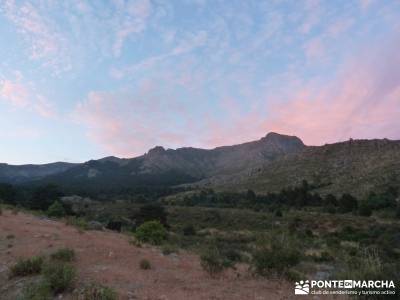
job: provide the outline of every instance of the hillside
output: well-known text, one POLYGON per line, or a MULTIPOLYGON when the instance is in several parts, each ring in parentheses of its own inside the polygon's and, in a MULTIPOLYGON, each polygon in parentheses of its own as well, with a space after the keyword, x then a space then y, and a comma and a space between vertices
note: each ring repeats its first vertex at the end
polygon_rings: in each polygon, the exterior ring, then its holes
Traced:
POLYGON ((381 191, 389 186, 400 187, 400 141, 380 140, 351 140, 346 142, 331 144, 318 147, 306 147, 302 152, 292 155, 288 155, 267 165, 263 165, 252 169, 245 174, 236 174, 229 177, 214 178, 202 183, 227 190, 249 188, 261 193, 277 191, 285 187, 299 185, 303 179, 316 186, 318 191, 324 194, 329 193, 339 194, 347 192, 359 196, 364 196, 371 191, 381 191))
MULTIPOLYGON (((171 186, 184 183, 196 182, 202 179, 224 174, 234 174, 250 167, 271 162, 287 154, 301 152, 305 147, 301 140, 296 137, 281 135, 274 133, 270 133, 260 140, 232 146, 226 146, 208 150, 204 149, 190 148, 168 149, 158 146, 150 150, 144 155, 129 159, 122 159, 115 157, 108 157, 98 160, 93 160, 57 171, 53 172, 47 176, 31 176, 31 181, 37 184, 54 183, 69 187, 81 187, 97 189, 114 189, 139 186, 171 186)), ((36 166, 37 173, 43 166, 36 166)), ((5 173, 4 179, 10 181, 12 177, 7 178, 5 173)))
POLYGON ((17 299, 23 287, 38 279, 31 276, 8 280, 7 275, 8 268, 21 257, 27 258, 36 255, 47 255, 63 247, 74 249, 76 253, 74 264, 78 272, 74 291, 57 296, 57 299, 77 299, 75 294, 91 281, 109 286, 117 291, 119 299, 125 300, 130 299, 156 300, 169 299, 194 299, 283 299, 292 294, 293 285, 284 280, 276 281, 267 281, 263 278, 256 278, 250 275, 244 265, 238 266, 236 270, 227 271, 222 277, 215 278, 211 277, 201 268, 198 256, 182 250, 177 254, 163 255, 160 249, 146 245, 140 248, 130 244, 128 236, 119 233, 108 231, 80 231, 74 227, 68 226, 61 222, 21 213, 14 215, 7 211, 0 218, 0 299, 17 299), (152 267, 148 270, 144 270, 139 267, 139 263, 143 259, 150 260, 152 267))
POLYGON ((390 185, 400 186, 400 141, 382 140, 354 140, 321 146, 305 146, 299 138, 270 132, 260 140, 231 146, 218 147, 214 149, 180 148, 173 150, 158 146, 139 157, 122 159, 112 156, 79 164, 58 163, 43 165, 12 166, 4 164, 0 164, 0 182, 32 184, 40 185, 50 183, 54 183, 67 188, 98 192, 116 191, 124 189, 181 186, 192 188, 208 187, 220 190, 243 190, 252 189, 259 193, 265 193, 300 184, 303 179, 316 186, 322 194, 330 193, 339 194, 345 192, 364 197, 370 190, 378 191, 390 185))
POLYGON ((28 165, 11 165, 4 163, 0 163, 0 182, 19 183, 33 180, 37 180, 51 175, 63 172, 77 165, 72 163, 58 162, 40 165, 26 164, 28 165))

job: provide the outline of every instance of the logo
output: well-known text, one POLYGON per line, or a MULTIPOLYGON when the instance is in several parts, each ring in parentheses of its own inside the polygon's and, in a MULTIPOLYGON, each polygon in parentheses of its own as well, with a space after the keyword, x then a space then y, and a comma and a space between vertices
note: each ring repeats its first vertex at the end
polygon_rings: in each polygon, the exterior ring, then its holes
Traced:
POLYGON ((304 280, 306 281, 301 280, 301 281, 295 283, 295 295, 308 295, 310 291, 310 287, 309 280, 304 280))
POLYGON ((295 295, 356 295, 360 296, 375 295, 396 295, 395 285, 393 280, 302 280, 295 283, 295 295))

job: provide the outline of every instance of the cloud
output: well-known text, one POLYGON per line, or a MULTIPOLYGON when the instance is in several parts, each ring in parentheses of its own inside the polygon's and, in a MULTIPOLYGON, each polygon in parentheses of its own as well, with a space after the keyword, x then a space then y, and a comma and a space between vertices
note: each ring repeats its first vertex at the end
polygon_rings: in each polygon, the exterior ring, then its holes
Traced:
POLYGON ((400 44, 399 38, 388 41, 380 41, 385 47, 369 50, 367 54, 355 56, 345 64, 333 82, 322 85, 311 84, 293 94, 288 102, 281 104, 276 104, 270 108, 271 118, 265 121, 262 127, 269 130, 298 135, 310 144, 320 144, 353 138, 368 138, 385 137, 395 139, 400 139, 400 87, 400 58, 396 52, 400 44))
POLYGON ((156 145, 176 145, 183 144, 185 139, 176 123, 179 118, 176 114, 182 112, 183 108, 175 106, 163 100, 158 96, 153 94, 155 88, 151 82, 142 85, 137 93, 124 91, 114 92, 104 92, 94 91, 89 93, 86 99, 78 104, 72 116, 75 121, 86 126, 89 137, 101 145, 108 151, 117 155, 126 156, 140 155, 146 152, 150 148, 156 145))
POLYGON ((59 72, 70 69, 70 65, 65 54, 65 49, 68 47, 67 42, 61 33, 56 30, 56 25, 41 15, 37 7, 32 3, 26 1, 19 4, 14 0, 4 0, 0 5, 0 9, 4 14, 16 27, 18 31, 24 38, 26 42, 30 44, 30 58, 34 60, 39 60, 43 61, 45 66, 49 66, 58 73, 59 72))
MULTIPOLYGON (((369 48, 366 54, 348 58, 332 80, 327 82, 310 80, 297 83, 286 82, 284 89, 289 91, 286 96, 271 95, 258 102, 248 103, 247 108, 243 110, 243 103, 232 97, 217 98, 212 107, 202 107, 200 103, 183 103, 178 101, 178 96, 160 87, 157 80, 143 82, 137 91, 101 92, 91 92, 86 99, 79 104, 74 113, 75 119, 86 127, 89 136, 111 153, 124 156, 132 156, 144 153, 150 148, 159 145, 170 147, 185 146, 193 146, 209 148, 257 139, 272 131, 296 135, 303 139, 307 144, 317 145, 355 138, 400 138, 400 61, 400 57, 396 55, 400 39, 376 43, 386 47, 369 48)), ((166 81, 171 90, 175 90, 177 86, 166 81)))
POLYGON ((128 75, 131 75, 144 70, 148 70, 159 65, 169 59, 181 56, 182 55, 187 54, 205 45, 207 40, 207 33, 204 31, 200 31, 189 35, 179 40, 177 44, 169 51, 165 53, 154 56, 147 57, 147 58, 135 64, 126 66, 122 68, 111 68, 110 73, 111 76, 116 79, 120 79, 128 75))
POLYGON ((27 88, 23 85, 17 82, 15 82, 8 80, 4 80, 0 82, 0 97, 3 98, 11 103, 11 105, 18 107, 22 107, 22 108, 27 106, 30 104, 29 93, 27 88))
POLYGON ((125 2, 117 1, 115 2, 117 11, 116 16, 117 16, 115 22, 117 22, 116 29, 115 37, 115 41, 112 47, 114 55, 116 57, 120 56, 123 46, 125 41, 130 35, 139 33, 145 30, 147 25, 148 20, 151 14, 152 8, 151 2, 148 0, 140 0, 136 1, 129 1, 125 2))
POLYGON ((0 80, 0 99, 9 104, 13 107, 19 109, 23 109, 35 112, 41 116, 49 118, 51 117, 55 117, 56 113, 53 105, 43 96, 35 92, 31 85, 29 84, 22 83, 22 78, 18 78, 15 80, 10 80, 6 79, 0 80))

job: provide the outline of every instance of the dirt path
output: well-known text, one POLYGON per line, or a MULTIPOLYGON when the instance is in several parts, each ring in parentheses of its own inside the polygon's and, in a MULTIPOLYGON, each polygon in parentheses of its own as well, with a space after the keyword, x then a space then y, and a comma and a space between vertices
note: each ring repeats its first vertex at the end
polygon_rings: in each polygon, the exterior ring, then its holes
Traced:
POLYGON ((292 283, 283 282, 251 277, 246 270, 245 266, 240 266, 237 272, 231 271, 227 272, 217 279, 212 278, 202 270, 197 256, 182 251, 178 254, 164 256, 159 249, 149 247, 139 248, 128 243, 128 237, 117 233, 105 231, 86 231, 81 233, 75 228, 60 222, 22 213, 15 215, 8 211, 4 211, 0 218, 0 288, 7 289, 10 284, 6 278, 7 268, 20 257, 29 257, 33 255, 47 254, 61 247, 68 247, 74 249, 77 255, 75 264, 78 270, 78 285, 84 282, 93 281, 112 287, 118 291, 121 299, 199 300, 210 299, 216 300, 253 299, 261 300, 268 299, 294 299, 292 283), (151 262, 152 268, 148 270, 141 270, 138 263, 144 258, 151 262))

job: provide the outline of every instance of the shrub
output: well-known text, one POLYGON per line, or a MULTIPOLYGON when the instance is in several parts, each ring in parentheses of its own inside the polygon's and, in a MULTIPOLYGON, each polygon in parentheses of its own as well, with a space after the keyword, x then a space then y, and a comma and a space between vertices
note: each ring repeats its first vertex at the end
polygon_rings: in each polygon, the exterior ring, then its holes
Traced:
POLYGON ((196 233, 196 231, 193 225, 185 225, 187 226, 183 227, 183 233, 185 236, 189 236, 197 234, 196 233))
POLYGON ((212 247, 210 248, 209 248, 201 254, 200 259, 202 268, 213 277, 222 272, 226 267, 230 266, 226 260, 224 260, 219 251, 217 247, 212 247))
POLYGON ((162 243, 162 241, 166 240, 167 236, 167 232, 163 225, 160 222, 156 221, 149 221, 144 223, 136 229, 135 237, 141 242, 152 243, 150 244, 158 245, 162 243))
POLYGON ((162 246, 161 250, 164 255, 169 255, 169 254, 178 252, 178 248, 175 246, 170 244, 166 244, 162 246))
POLYGON ((251 262, 253 270, 258 274, 263 276, 267 276, 271 271, 277 274, 281 275, 285 273, 289 268, 298 264, 300 260, 301 254, 297 246, 294 241, 282 235, 282 236, 272 238, 269 245, 262 245, 253 253, 252 262, 251 262))
POLYGON ((68 289, 72 286, 73 281, 75 277, 75 270, 72 265, 61 262, 51 262, 53 263, 46 264, 43 269, 43 274, 45 279, 48 283, 51 289, 55 293, 59 293, 64 291, 68 289))
POLYGON ((358 202, 356 198, 349 194, 345 193, 346 194, 343 194, 339 200, 338 205, 339 203, 339 210, 343 213, 351 212, 357 210, 358 206, 358 202))
POLYGON ((40 281, 36 283, 27 284, 29 285, 25 286, 22 292, 22 296, 17 300, 49 300, 53 298, 49 284, 45 281, 40 281))
POLYGON ((151 267, 151 266, 150 262, 146 259, 143 259, 141 260, 139 265, 141 269, 146 270, 150 269, 151 267))
POLYGON ((35 256, 27 259, 19 259, 16 264, 11 267, 9 277, 24 276, 35 274, 37 274, 41 272, 43 263, 43 258, 39 256, 35 256))
POLYGON ((400 219, 400 201, 397 205, 396 211, 396 215, 395 215, 397 219, 400 219))
POLYGON ((72 249, 66 248, 62 248, 51 254, 51 258, 55 260, 67 262, 71 262, 75 257, 75 251, 72 249))
POLYGON ((372 211, 371 207, 367 204, 368 203, 362 202, 359 207, 359 215, 362 216, 368 217, 372 215, 372 211))
POLYGON ((66 214, 66 212, 62 204, 58 201, 54 201, 49 207, 47 211, 47 215, 51 217, 58 217, 56 218, 64 217, 66 214))
POLYGON ((228 249, 222 251, 222 255, 228 260, 232 262, 238 262, 242 261, 242 256, 240 252, 233 248, 229 247, 228 249))
POLYGON ((69 217, 66 222, 66 225, 70 225, 76 227, 81 230, 86 230, 88 229, 88 225, 87 221, 83 218, 77 217, 69 217))
POLYGON ((278 217, 282 217, 283 215, 281 210, 276 210, 275 212, 275 216, 278 217))
POLYGON ((83 294, 84 300, 117 300, 117 293, 111 288, 107 287, 97 284, 90 284, 84 288, 83 294))

